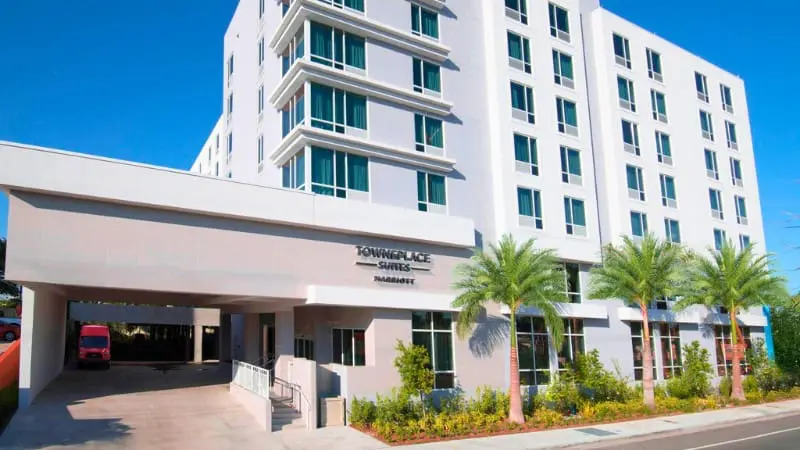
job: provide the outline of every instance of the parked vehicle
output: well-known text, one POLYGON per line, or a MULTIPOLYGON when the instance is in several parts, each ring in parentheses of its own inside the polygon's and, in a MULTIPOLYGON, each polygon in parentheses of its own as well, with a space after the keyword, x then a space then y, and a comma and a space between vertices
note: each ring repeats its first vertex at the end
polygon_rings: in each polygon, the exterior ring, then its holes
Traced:
POLYGON ((15 319, 4 318, 0 318, 0 335, 7 341, 13 341, 19 338, 21 332, 20 323, 15 319))
POLYGON ((89 365, 99 365, 105 368, 110 368, 111 352, 111 343, 109 329, 106 325, 83 325, 80 331, 78 346, 78 367, 82 368, 89 365))

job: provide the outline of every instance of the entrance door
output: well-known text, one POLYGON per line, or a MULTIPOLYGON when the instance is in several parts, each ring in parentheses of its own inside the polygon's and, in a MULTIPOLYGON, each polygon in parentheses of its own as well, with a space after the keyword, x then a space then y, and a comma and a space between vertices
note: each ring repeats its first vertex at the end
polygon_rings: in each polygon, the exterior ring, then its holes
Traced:
POLYGON ((267 325, 262 325, 262 359, 264 363, 269 365, 270 370, 274 364, 275 352, 275 338, 274 327, 267 325))

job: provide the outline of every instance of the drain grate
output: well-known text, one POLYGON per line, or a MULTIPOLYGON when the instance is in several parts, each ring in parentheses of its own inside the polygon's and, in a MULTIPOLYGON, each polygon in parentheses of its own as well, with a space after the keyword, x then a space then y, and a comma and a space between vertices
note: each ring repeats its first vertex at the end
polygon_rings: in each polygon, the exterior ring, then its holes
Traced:
POLYGON ((602 437, 603 436, 612 436, 617 434, 617 433, 609 431, 596 428, 582 428, 575 430, 577 431, 594 436, 602 437))

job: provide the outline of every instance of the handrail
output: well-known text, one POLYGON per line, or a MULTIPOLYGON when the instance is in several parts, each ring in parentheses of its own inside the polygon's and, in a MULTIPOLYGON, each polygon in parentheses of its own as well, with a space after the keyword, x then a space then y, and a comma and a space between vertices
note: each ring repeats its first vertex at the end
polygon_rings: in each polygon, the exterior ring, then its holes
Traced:
POLYGON ((280 386, 289 388, 292 394, 293 407, 300 412, 302 417, 305 419, 307 428, 312 428, 311 419, 311 410, 312 406, 308 396, 303 393, 302 385, 274 376, 273 377, 273 389, 275 384, 280 386), (301 401, 295 403, 295 396, 301 401))

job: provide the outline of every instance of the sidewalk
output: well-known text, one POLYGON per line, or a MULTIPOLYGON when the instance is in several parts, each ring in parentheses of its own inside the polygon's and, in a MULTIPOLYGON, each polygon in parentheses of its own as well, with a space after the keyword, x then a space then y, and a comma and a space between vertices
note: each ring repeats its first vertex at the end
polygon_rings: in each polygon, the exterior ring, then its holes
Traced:
POLYGON ((617 439, 622 439, 673 431, 694 431, 711 426, 762 418, 800 411, 800 399, 782 402, 726 409, 690 414, 663 417, 602 425, 586 426, 578 428, 499 436, 398 447, 406 448, 440 450, 451 449, 543 449, 567 447, 617 439))

